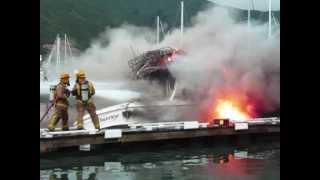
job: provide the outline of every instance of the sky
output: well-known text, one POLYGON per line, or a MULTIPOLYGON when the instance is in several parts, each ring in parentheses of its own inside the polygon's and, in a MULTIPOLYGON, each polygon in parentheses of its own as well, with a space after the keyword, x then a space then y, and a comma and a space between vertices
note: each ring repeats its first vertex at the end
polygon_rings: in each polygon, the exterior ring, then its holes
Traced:
MULTIPOLYGON (((208 0, 210 1, 220 5, 226 6, 230 6, 235 8, 244 9, 248 9, 248 4, 250 7, 250 8, 255 10, 262 11, 268 11, 269 4, 269 0, 208 0)), ((280 0, 271 0, 271 4, 272 10, 276 10, 279 11, 280 9, 280 0)))

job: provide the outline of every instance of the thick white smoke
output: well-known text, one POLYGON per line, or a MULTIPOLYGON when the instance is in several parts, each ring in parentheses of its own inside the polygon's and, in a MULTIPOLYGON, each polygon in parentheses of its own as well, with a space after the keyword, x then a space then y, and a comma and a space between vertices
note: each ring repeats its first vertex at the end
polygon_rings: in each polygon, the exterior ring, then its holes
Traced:
POLYGON ((153 44, 150 38, 154 38, 151 29, 143 27, 137 27, 130 25, 122 25, 121 27, 113 29, 107 28, 106 32, 100 35, 98 39, 93 42, 92 46, 88 49, 79 57, 76 58, 79 63, 75 67, 86 69, 87 73, 92 77, 96 79, 105 80, 109 79, 114 80, 128 78, 128 74, 130 71, 128 65, 128 60, 134 57, 134 53, 139 49, 144 50, 148 50, 153 48, 153 44))
POLYGON ((191 27, 186 28, 182 40, 178 29, 166 35, 159 46, 155 45, 155 30, 143 27, 137 27, 130 25, 124 25, 118 28, 111 29, 109 28, 94 41, 92 46, 75 59, 76 63, 72 68, 78 68, 85 69, 90 79, 107 81, 120 80, 128 83, 124 88, 139 87, 144 90, 152 87, 144 82, 133 82, 130 80, 128 60, 134 57, 133 51, 137 51, 141 52, 167 46, 181 48, 187 53, 182 56, 177 56, 176 61, 169 66, 169 68, 177 80, 178 88, 186 88, 200 91, 205 88, 210 92, 214 92, 222 86, 232 88, 237 87, 244 91, 255 94, 255 98, 262 99, 264 105, 271 108, 280 105, 280 46, 279 37, 267 38, 267 24, 258 25, 253 22, 249 30, 246 23, 235 23, 232 16, 226 9, 220 8, 211 8, 199 13, 194 19, 191 27), (223 75, 221 72, 227 72, 223 75))
POLYGON ((187 55, 179 57, 170 67, 171 71, 177 79, 178 85, 180 84, 180 88, 185 87, 198 90, 198 92, 205 91, 209 94, 213 94, 221 90, 221 88, 230 90, 235 89, 244 93, 249 94, 247 98, 254 98, 264 110, 271 110, 274 108, 279 108, 280 102, 280 42, 278 37, 267 38, 267 24, 255 23, 249 28, 246 23, 237 23, 233 21, 232 14, 229 14, 227 10, 222 8, 212 8, 200 13, 193 19, 193 26, 186 29, 182 41, 178 41, 179 33, 175 32, 165 38, 162 44, 173 44, 186 51, 187 55))

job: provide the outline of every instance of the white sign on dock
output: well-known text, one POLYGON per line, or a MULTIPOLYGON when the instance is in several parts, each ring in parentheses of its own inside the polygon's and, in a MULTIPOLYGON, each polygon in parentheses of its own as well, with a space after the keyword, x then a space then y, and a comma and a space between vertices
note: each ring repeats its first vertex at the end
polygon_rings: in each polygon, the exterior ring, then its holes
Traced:
POLYGON ((145 130, 148 131, 152 131, 153 130, 152 126, 145 126, 145 130))
POLYGON ((105 130, 105 134, 104 138, 106 139, 121 138, 122 136, 122 130, 120 129, 107 129, 109 130, 105 130))
POLYGON ((199 123, 196 121, 191 121, 189 122, 184 122, 184 129, 198 129, 199 127, 199 123))
POLYGON ((247 130, 248 128, 248 123, 246 122, 236 122, 234 126, 234 128, 236 131, 239 130, 247 130))

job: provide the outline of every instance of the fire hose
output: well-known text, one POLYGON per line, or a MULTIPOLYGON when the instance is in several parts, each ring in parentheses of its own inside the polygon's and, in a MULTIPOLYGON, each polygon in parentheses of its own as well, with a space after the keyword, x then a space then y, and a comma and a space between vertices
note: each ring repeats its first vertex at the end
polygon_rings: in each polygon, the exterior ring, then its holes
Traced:
POLYGON ((49 107, 47 107, 47 109, 45 113, 43 115, 40 120, 40 124, 42 120, 46 117, 50 110, 54 105, 54 103, 51 103, 49 107))

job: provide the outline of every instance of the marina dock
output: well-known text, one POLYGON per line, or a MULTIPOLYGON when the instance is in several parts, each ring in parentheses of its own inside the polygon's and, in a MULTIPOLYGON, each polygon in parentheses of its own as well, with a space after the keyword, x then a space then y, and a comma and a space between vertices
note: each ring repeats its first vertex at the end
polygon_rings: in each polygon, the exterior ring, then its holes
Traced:
POLYGON ((48 152, 57 151, 70 147, 79 147, 79 150, 84 149, 90 150, 90 145, 96 145, 111 144, 116 145, 132 143, 147 142, 166 141, 182 139, 191 139, 205 137, 235 137, 243 135, 255 136, 257 135, 268 136, 275 135, 280 137, 280 119, 266 118, 261 118, 258 120, 253 120, 246 122, 238 123, 226 126, 204 123, 198 123, 197 121, 183 122, 152 123, 137 124, 131 125, 125 128, 118 128, 99 130, 101 131, 93 130, 79 130, 61 131, 49 132, 45 129, 40 129, 40 153, 44 153, 48 152))

